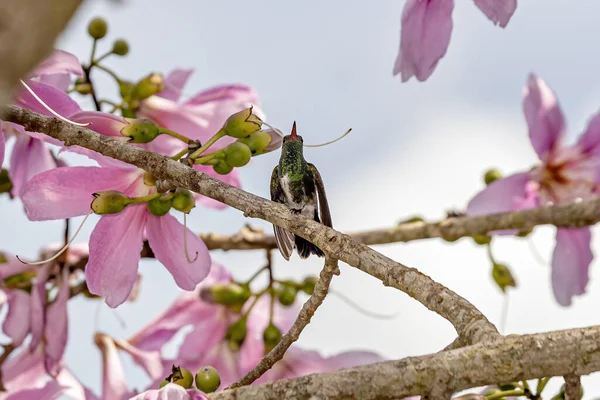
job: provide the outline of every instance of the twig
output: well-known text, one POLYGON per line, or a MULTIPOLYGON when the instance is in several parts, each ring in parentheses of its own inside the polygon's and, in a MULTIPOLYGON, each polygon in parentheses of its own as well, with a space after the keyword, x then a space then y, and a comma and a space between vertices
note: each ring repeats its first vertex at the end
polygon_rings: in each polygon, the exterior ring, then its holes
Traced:
POLYGON ((565 384, 565 390, 566 400, 580 400, 581 396, 581 386, 580 377, 576 375, 569 374, 564 376, 565 384))
POLYGON ((329 286, 333 276, 339 274, 339 270, 337 260, 327 257, 319 278, 315 286, 313 293, 305 303, 302 308, 296 320, 288 332, 284 335, 279 343, 266 355, 262 359, 257 366, 253 368, 250 372, 229 387, 232 388, 250 384, 260 377, 274 365, 277 361, 281 360, 287 350, 299 337, 304 328, 309 324, 312 317, 317 309, 323 302, 328 292, 329 286))
POLYGON ((0 354, 0 392, 2 392, 6 391, 6 389, 4 385, 3 378, 2 367, 4 363, 9 356, 16 348, 13 344, 8 344, 3 346, 3 352, 1 356, 0 354))
POLYGON ((220 181, 171 159, 101 135, 86 128, 79 127, 15 106, 6 106, 6 120, 23 125, 26 130, 45 133, 52 137, 64 142, 66 146, 78 145, 141 168, 150 173, 158 180, 165 180, 177 187, 181 187, 210 197, 242 211, 247 216, 266 220, 306 239, 317 246, 329 255, 379 279, 386 285, 403 291, 452 323, 459 335, 464 337, 469 343, 475 343, 483 339, 497 336, 498 332, 482 313, 465 299, 413 268, 408 267, 392 260, 348 236, 307 218, 293 213, 284 205, 266 200, 220 181))
POLYGON ((575 329, 530 335, 513 335, 449 351, 417 357, 411 357, 395 361, 388 361, 325 373, 314 374, 302 377, 246 386, 211 394, 210 400, 235 400, 258 399, 264 400, 289 399, 359 399, 363 400, 382 399, 396 399, 414 395, 424 395, 437 385, 453 392, 503 382, 514 382, 548 376, 585 375, 600 370, 600 326, 575 329))

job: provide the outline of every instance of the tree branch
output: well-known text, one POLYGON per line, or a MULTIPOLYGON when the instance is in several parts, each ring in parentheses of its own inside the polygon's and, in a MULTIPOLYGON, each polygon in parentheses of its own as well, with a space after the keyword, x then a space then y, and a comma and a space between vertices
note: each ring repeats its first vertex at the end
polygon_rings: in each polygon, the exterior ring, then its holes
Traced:
POLYGON ((278 399, 359 399, 363 400, 378 399, 396 399, 414 395, 426 395, 435 387, 443 387, 453 392, 486 385, 540 378, 547 376, 584 375, 600 370, 600 326, 529 335, 513 335, 445 352, 393 361, 389 361, 326 373, 314 374, 298 378, 271 382, 263 384, 246 386, 209 395, 211 400, 278 399))
POLYGON ((15 106, 7 106, 5 119, 23 126, 28 131, 41 132, 61 141, 67 146, 78 145, 95 151, 107 156, 136 166, 152 174, 156 179, 168 181, 175 185, 215 199, 244 212, 245 216, 263 219, 288 230, 312 242, 330 256, 361 270, 381 280, 385 285, 397 288, 420 302, 452 323, 459 335, 463 337, 470 343, 475 343, 483 339, 497 336, 498 332, 482 313, 465 299, 415 269, 394 261, 346 235, 314 221, 292 213, 286 206, 265 199, 236 188, 176 161, 101 135, 86 128, 79 127, 15 106))
POLYGON ((576 375, 569 374, 564 376, 565 384, 565 390, 566 400, 580 400, 581 396, 581 386, 580 377, 576 375))
POLYGON ((309 324, 312 317, 317 309, 323 302, 327 294, 333 275, 339 274, 339 270, 337 260, 327 257, 319 279, 315 285, 313 293, 305 303, 291 328, 282 338, 278 345, 263 357, 259 364, 243 377, 234 383, 229 387, 233 388, 250 384, 260 377, 274 365, 277 361, 281 360, 287 350, 299 337, 304 328, 309 324))

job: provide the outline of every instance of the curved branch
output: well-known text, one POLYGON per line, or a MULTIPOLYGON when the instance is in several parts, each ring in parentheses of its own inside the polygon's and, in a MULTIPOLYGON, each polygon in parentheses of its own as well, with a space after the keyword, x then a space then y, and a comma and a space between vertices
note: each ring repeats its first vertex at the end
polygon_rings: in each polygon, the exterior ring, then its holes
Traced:
POLYGON ((340 260, 381 280, 385 285, 394 287, 406 293, 451 322, 458 334, 472 344, 488 337, 496 337, 498 333, 496 329, 481 312, 465 299, 415 269, 394 261, 346 235, 316 222, 294 214, 286 207, 231 186, 169 158, 114 140, 85 128, 77 127, 52 118, 15 106, 7 106, 5 112, 7 121, 19 124, 29 131, 42 132, 65 143, 66 146, 78 145, 98 152, 104 155, 139 167, 152 174, 156 179, 168 181, 172 184, 215 199, 244 212, 245 216, 263 219, 288 230, 312 242, 333 258, 340 260))

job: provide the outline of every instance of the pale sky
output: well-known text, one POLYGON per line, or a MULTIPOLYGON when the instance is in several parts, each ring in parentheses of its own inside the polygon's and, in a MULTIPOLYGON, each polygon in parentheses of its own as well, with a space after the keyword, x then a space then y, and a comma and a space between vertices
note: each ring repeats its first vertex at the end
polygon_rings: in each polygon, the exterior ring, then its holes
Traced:
MULTIPOLYGON (((129 0, 119 4, 109 1, 87 1, 57 45, 87 60, 91 42, 85 31, 89 18, 100 15, 109 21, 109 38, 100 48, 109 48, 112 39, 122 37, 130 41, 130 55, 109 62, 123 76, 134 79, 151 72, 166 72, 177 66, 197 69, 186 90, 190 94, 212 85, 239 82, 255 86, 270 123, 287 130, 295 119, 306 142, 322 142, 338 136, 351 126, 354 133, 330 147, 305 150, 305 157, 319 168, 325 182, 335 227, 343 232, 384 227, 416 213, 438 220, 448 208, 462 208, 482 186, 481 174, 492 165, 507 173, 528 169, 537 160, 530 146, 521 109, 522 89, 530 72, 537 73, 554 89, 566 115, 571 139, 577 136, 600 103, 600 54, 598 50, 600 2, 579 2, 576 7, 562 0, 522 0, 506 30, 496 27, 469 1, 456 1, 454 27, 449 51, 427 83, 402 83, 391 75, 397 51, 402 0, 324 2, 313 0, 292 3, 270 0, 243 2, 129 0)), ((328 354, 354 349, 369 349, 391 359, 437 352, 456 337, 450 324, 411 298, 344 264, 332 287, 370 310, 398 316, 390 320, 376 320, 359 314, 336 297, 328 298, 300 339, 299 345, 328 354)), ((510 264, 520 287, 511 292, 506 333, 531 333, 599 324, 600 285, 596 259, 591 266, 588 292, 567 309, 557 305, 551 292, 549 264, 537 263, 526 240, 503 238, 495 241, 495 258, 510 264)), ((140 270, 144 276, 140 300, 111 311, 105 305, 96 319, 97 303, 80 299, 70 302, 70 340, 65 359, 82 381, 98 392, 100 386, 100 356, 92 341, 95 328, 125 339, 163 309, 179 292, 166 270, 153 260, 144 260, 140 270)), ((465 239, 452 243, 435 240, 379 246, 377 250, 396 260, 424 272, 471 301, 492 321, 499 324, 503 297, 492 281, 485 250, 465 239)), ((8 201, 5 196, 0 198, 3 225, 12 228, 0 230, 1 249, 34 256, 40 246, 62 239, 62 222, 28 223, 19 201, 8 201)), ((268 223, 246 219, 236 210, 217 212, 197 208, 188 221, 197 232, 235 233, 246 221, 272 231, 268 223)), ((258 158, 241 171, 244 189, 268 198, 268 181, 279 154, 271 154, 258 158)), ((244 278, 263 264, 263 252, 213 252, 213 257, 244 278)), ((321 259, 284 261, 277 253, 275 267, 277 277, 300 277, 320 271, 321 259)), ((539 228, 531 238, 545 259, 550 260, 555 229, 539 228)), ((147 383, 143 373, 127 361, 128 382, 140 387, 147 383)), ((600 377, 593 375, 583 379, 587 399, 600 392, 600 377)), ((108 94, 115 90, 107 78, 101 90, 108 94)), ((547 393, 552 394, 562 381, 554 378, 547 393)), ((88 223, 80 240, 84 242, 94 226, 88 223)))

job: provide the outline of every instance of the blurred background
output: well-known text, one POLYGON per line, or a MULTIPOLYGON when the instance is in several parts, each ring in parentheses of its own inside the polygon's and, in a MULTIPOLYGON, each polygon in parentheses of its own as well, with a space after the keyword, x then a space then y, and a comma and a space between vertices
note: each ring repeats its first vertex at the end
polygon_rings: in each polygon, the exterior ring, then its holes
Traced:
MULTIPOLYGON (((353 127, 352 135, 331 146, 305 150, 305 157, 319 168, 325 181, 335 228, 344 232, 392 226, 402 219, 417 214, 433 220, 442 219, 449 208, 462 208, 483 185, 482 174, 488 167, 496 167, 506 174, 530 168, 537 159, 530 145, 521 108, 522 89, 530 72, 538 73, 555 91, 568 121, 569 140, 576 138, 600 103, 600 54, 598 50, 600 2, 582 2, 575 7, 561 0, 522 0, 506 29, 497 28, 469 1, 455 1, 453 37, 447 54, 427 83, 402 83, 391 74, 399 43, 402 0, 325 2, 309 0, 298 3, 263 0, 240 2, 129 0, 121 2, 87 0, 56 45, 87 61, 92 44, 85 27, 94 15, 108 19, 110 33, 98 52, 107 50, 115 38, 125 38, 131 46, 129 56, 107 61, 123 78, 137 79, 150 72, 166 72, 175 67, 196 68, 186 90, 187 96, 213 85, 241 82, 256 87, 269 122, 288 132, 294 119, 306 143, 329 141, 353 127)), ((452 326, 411 298, 344 264, 331 286, 368 310, 396 316, 390 319, 375 319, 361 314, 334 295, 328 297, 298 341, 299 346, 328 355, 351 349, 369 349, 391 359, 437 352, 456 338, 452 326)), ((511 266, 519 287, 509 291, 508 314, 503 333, 531 333, 599 324, 600 284, 597 278, 598 260, 592 262, 587 294, 576 299, 569 309, 555 303, 550 284, 550 258, 556 229, 543 226, 527 239, 500 238, 494 241, 495 257, 511 266), (533 255, 530 240, 546 263, 542 263, 533 255)), ((169 305, 179 292, 169 273, 154 260, 143 260, 140 271, 143 275, 140 299, 112 311, 101 302, 78 299, 70 302, 69 344, 65 360, 83 383, 99 393, 101 381, 101 358, 92 341, 96 329, 120 338, 128 337, 169 305)), ((436 240, 376 246, 377 251, 427 274, 469 300, 499 326, 504 297, 491 278, 491 267, 484 249, 468 238, 452 243, 436 240)), ((20 202, 1 197, 0 248, 33 258, 41 246, 62 241, 63 221, 29 223, 20 202)), ((234 233, 247 222, 271 232, 271 225, 258 220, 247 220, 237 210, 216 211, 196 208, 187 221, 195 232, 234 233)), ((280 156, 277 152, 259 157, 240 170, 244 189, 269 198, 269 177, 280 156)), ((212 252, 213 258, 228 267, 238 278, 248 277, 264 263, 264 252, 212 252)), ((275 251, 275 275, 280 279, 318 273, 323 261, 314 257, 302 262, 296 255, 288 263, 275 251)), ((148 383, 143 372, 125 359, 129 386, 143 387, 148 383)), ((582 378, 587 400, 600 392, 600 377, 596 375, 582 378)), ((114 83, 97 72, 101 93, 116 94, 114 83)), ((85 242, 94 225, 88 222, 79 241, 85 242)), ((554 393, 563 380, 553 379, 547 394, 554 393)), ((600 249, 597 238, 593 249, 600 249)))

